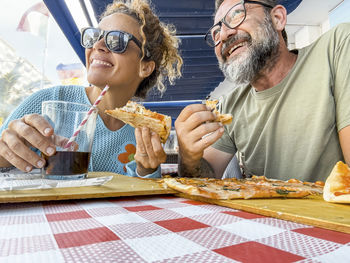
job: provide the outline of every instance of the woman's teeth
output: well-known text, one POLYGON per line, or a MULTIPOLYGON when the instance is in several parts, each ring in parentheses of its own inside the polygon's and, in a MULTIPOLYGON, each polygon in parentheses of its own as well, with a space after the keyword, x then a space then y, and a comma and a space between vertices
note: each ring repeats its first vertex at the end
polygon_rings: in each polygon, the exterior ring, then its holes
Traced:
POLYGON ((94 60, 93 59, 92 64, 98 64, 107 66, 111 67, 112 65, 113 64, 104 61, 98 60, 94 60))

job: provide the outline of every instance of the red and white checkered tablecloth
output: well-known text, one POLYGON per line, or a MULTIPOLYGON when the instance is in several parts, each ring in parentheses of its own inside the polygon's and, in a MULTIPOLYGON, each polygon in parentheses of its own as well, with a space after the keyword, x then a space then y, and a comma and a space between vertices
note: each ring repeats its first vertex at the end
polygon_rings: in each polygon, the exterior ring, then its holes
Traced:
POLYGON ((201 262, 205 263, 216 262, 220 263, 233 262, 306 262, 330 262, 341 263, 350 262, 350 235, 300 224, 257 215, 232 209, 171 196, 155 196, 153 197, 137 197, 33 203, 0 204, 0 262, 51 262, 159 262, 201 262))

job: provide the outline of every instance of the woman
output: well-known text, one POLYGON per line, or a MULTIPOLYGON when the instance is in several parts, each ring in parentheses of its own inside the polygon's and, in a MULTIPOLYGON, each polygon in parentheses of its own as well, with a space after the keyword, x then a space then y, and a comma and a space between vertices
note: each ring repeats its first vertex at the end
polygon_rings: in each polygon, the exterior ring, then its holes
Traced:
POLYGON ((99 113, 89 168, 90 171, 108 171, 125 174, 128 167, 128 175, 135 176, 135 163, 127 164, 134 155, 137 166, 137 175, 151 177, 159 175, 156 170, 160 163, 164 162, 166 157, 161 145, 158 135, 146 128, 135 130, 130 126, 105 114, 105 110, 123 106, 134 96, 144 98, 149 90, 156 85, 159 90, 164 91, 163 81, 166 76, 171 83, 181 75, 182 60, 177 51, 178 42, 170 28, 160 22, 158 18, 152 11, 146 0, 135 0, 127 1, 119 0, 107 6, 98 27, 82 29, 82 44, 86 49, 86 58, 87 78, 91 86, 87 87, 73 86, 59 86, 37 92, 23 102, 9 117, 1 128, 0 147, 0 167, 8 167, 12 165, 23 171, 30 172, 34 167, 39 168, 45 166, 45 160, 34 151, 40 150, 50 156, 55 153, 55 145, 48 139, 53 133, 53 129, 41 115, 41 101, 52 100, 60 100, 77 102, 92 105, 105 86, 109 85, 109 89, 98 106, 99 113), (135 149, 135 137, 137 146, 135 149))

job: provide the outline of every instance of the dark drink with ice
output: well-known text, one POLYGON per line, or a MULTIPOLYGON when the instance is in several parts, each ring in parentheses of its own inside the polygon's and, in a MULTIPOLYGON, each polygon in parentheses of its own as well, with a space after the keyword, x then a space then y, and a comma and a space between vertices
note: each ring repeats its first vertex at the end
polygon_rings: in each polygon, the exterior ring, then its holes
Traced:
POLYGON ((54 134, 50 138, 53 144, 56 148, 56 154, 52 156, 46 156, 42 153, 43 158, 46 160, 46 165, 42 169, 42 177, 48 179, 64 180, 79 179, 83 179, 87 176, 90 158, 96 125, 96 120, 98 113, 97 109, 90 110, 91 105, 61 101, 42 101, 42 114, 54 130, 54 134))
POLYGON ((85 152, 63 151, 57 151, 55 155, 51 156, 47 156, 42 154, 46 162, 44 169, 47 176, 67 176, 82 175, 86 175, 88 171, 89 162, 91 153, 89 152, 85 152))

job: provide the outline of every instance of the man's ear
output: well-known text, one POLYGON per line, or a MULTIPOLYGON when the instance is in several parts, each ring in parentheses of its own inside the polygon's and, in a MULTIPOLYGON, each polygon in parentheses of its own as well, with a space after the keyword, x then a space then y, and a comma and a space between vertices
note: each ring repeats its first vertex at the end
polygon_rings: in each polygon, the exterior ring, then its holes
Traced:
POLYGON ((281 32, 284 29, 287 22, 287 12, 285 8, 281 5, 276 5, 271 11, 271 17, 274 24, 276 30, 281 32))
POLYGON ((153 61, 141 61, 139 75, 142 78, 146 78, 151 75, 155 68, 155 62, 153 61))

